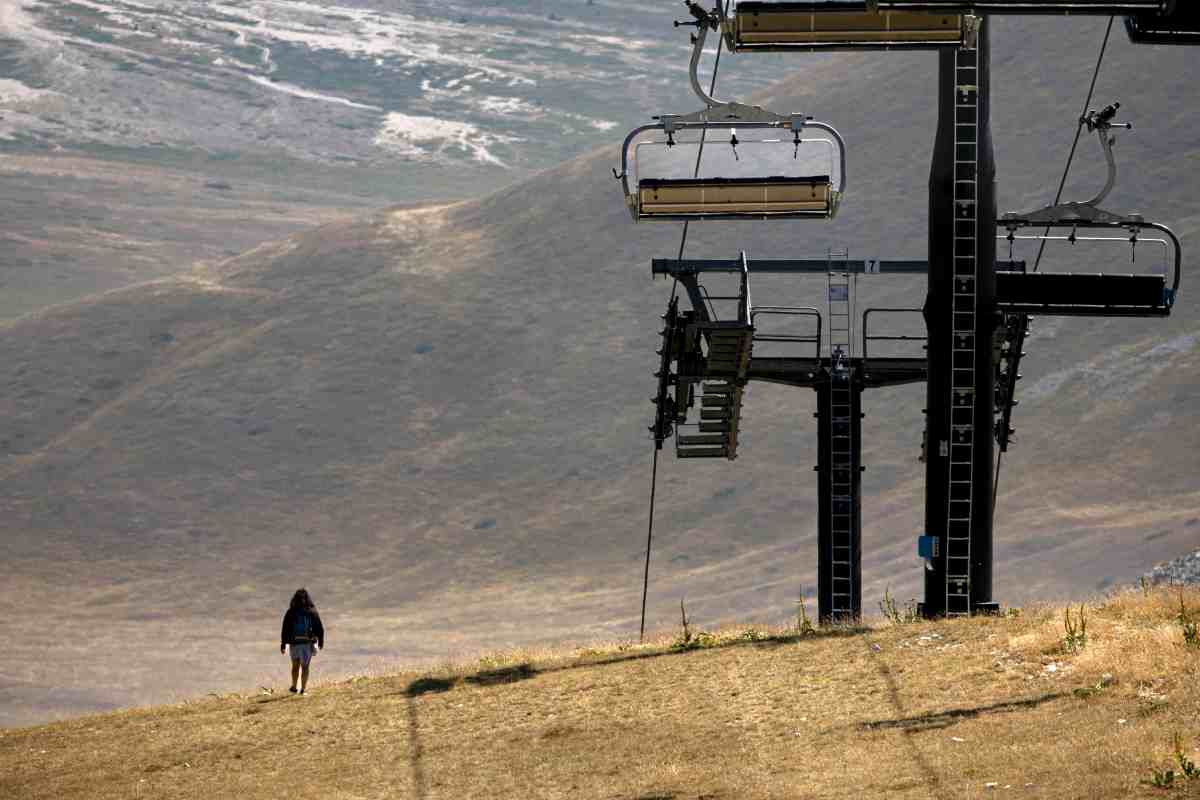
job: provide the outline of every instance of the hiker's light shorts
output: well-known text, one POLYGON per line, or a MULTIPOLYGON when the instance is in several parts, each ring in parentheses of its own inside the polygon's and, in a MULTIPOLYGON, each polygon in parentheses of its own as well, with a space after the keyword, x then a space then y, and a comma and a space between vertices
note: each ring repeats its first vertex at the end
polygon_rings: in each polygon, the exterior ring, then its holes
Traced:
POLYGON ((289 645, 290 660, 299 661, 305 666, 309 665, 312 658, 315 653, 315 646, 311 643, 294 643, 289 645))

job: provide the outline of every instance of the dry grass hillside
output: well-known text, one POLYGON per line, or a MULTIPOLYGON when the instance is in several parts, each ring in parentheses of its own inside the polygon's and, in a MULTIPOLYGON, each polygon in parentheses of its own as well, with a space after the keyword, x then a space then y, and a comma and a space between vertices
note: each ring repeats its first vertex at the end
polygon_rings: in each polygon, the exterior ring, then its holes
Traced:
POLYGON ((220 261, 270 239, 277 239, 331 220, 364 213, 380 202, 364 187, 357 192, 344 188, 331 172, 314 167, 304 177, 288 176, 276 165, 229 163, 212 154, 166 162, 141 154, 123 161, 115 154, 69 153, 48 150, 36 153, 0 151, 0 246, 4 293, 0 297, 0 320, 11 320, 46 306, 68 302, 104 291, 178 274, 199 261, 220 261))
POLYGON ((1200 618, 1200 594, 1165 591, 1113 595, 1083 608, 1084 626, 1068 636, 1064 608, 1037 605, 1000 617, 932 623, 891 623, 810 633, 742 626, 711 634, 694 630, 687 644, 679 631, 648 643, 510 652, 421 672, 360 676, 310 687, 308 697, 290 696, 279 682, 247 694, 218 695, 173 706, 132 710, 23 729, 0 730, 0 795, 15 800, 90 798, 275 798, 282 790, 297 798, 607 798, 614 800, 853 798, 1168 798, 1200 795, 1196 620, 1200 618))
MULTIPOLYGON (((447 206, 393 210, 314 229, 197 271, 35 313, 5 326, 0 341, 0 500, 6 645, 0 655, 0 725, 192 695, 264 679, 278 669, 273 639, 284 600, 300 582, 308 585, 331 624, 326 670, 355 673, 387 660, 422 661, 486 648, 628 634, 636 622, 650 461, 646 436, 657 324, 669 287, 649 282, 648 259, 677 249, 677 227, 633 227, 608 172, 616 151, 604 149, 490 196, 447 206)), ((997 525, 997 596, 1003 602, 1073 594, 1124 580, 1197 544, 1200 492, 1197 485, 1196 312, 1186 276, 1178 311, 1169 321, 1043 321, 1029 347, 1018 444, 1005 463, 997 525)), ((815 451, 811 395, 756 385, 748 393, 740 458, 734 465, 662 463, 650 622, 670 621, 683 594, 698 621, 784 618, 800 590, 815 583, 815 451)), ((851 143, 851 194, 834 224, 693 226, 688 252, 730 256, 743 246, 757 256, 822 253, 828 245, 849 245, 854 255, 920 257, 925 252, 925 193, 933 120, 934 57, 926 55, 813 57, 763 101, 779 110, 801 109, 837 123, 851 143)), ((1038 20, 997 26, 995 121, 1004 208, 1048 202, 1072 132, 1103 26, 1038 20)), ((1200 217, 1192 197, 1200 171, 1190 51, 1131 47, 1115 39, 1097 96, 1121 100, 1140 129, 1121 141, 1123 177, 1113 208, 1134 208, 1176 226, 1193 253, 1200 244, 1200 217)), ((918 591, 922 474, 917 462, 924 389, 915 387, 867 397, 865 576, 868 609, 889 585, 904 599, 918 591)), ((881 279, 860 284, 862 305, 919 305, 921 282, 881 279)), ((822 283, 761 281, 755 294, 811 305, 822 283)), ((1097 171, 1088 168, 1077 192, 1090 191, 1097 171)))

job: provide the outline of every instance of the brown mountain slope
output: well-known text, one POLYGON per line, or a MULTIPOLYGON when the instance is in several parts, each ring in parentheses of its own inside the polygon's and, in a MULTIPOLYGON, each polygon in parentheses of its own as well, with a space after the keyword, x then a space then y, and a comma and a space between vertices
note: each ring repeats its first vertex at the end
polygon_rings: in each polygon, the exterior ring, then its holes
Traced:
MULTIPOLYGON (((633 227, 608 172, 616 153, 605 149, 478 201, 388 212, 268 244, 186 279, 142 285, 18 320, 0 340, 4 380, 3 557, 9 573, 0 598, 14 612, 0 662, 0 724, 248 684, 280 668, 273 655, 278 607, 296 585, 306 582, 329 617, 332 649, 323 669, 354 670, 382 659, 417 659, 518 642, 629 634, 636 620, 649 474, 648 412, 657 322, 670 287, 648 281, 648 258, 677 250, 678 227, 633 227)), ((1200 503, 1195 482, 1195 312, 1186 281, 1179 310, 1168 322, 1041 321, 1027 364, 1019 446, 1005 462, 997 527, 997 596, 1002 602, 1087 590, 1134 574, 1195 544, 1200 503)), ((650 621, 670 620, 685 592, 695 618, 780 618, 815 577, 812 395, 755 385, 747 396, 742 453, 735 465, 662 463, 650 621)), ((803 109, 838 124, 852 145, 851 192, 832 224, 692 226, 689 253, 817 254, 847 243, 855 255, 921 257, 933 115, 932 55, 798 59, 800 73, 763 100, 778 110, 803 109)), ((1040 21, 998 25, 995 121, 1004 208, 1049 201, 1102 31, 1098 25, 1040 21)), ((1138 50, 1114 41, 1098 97, 1122 100, 1140 131, 1121 140, 1124 179, 1111 207, 1137 209, 1177 226, 1193 251, 1200 243, 1193 193, 1200 171, 1186 50, 1138 50)), ((868 605, 890 584, 905 598, 917 592, 922 473, 918 463, 923 387, 870 394, 867 403, 865 542, 868 605)), ((921 281, 882 279, 860 283, 861 306, 920 304, 921 281)), ((755 281, 755 295, 800 305, 818 302, 822 281, 755 281)), ((1086 149, 1078 193, 1088 193, 1098 174, 1086 149)))

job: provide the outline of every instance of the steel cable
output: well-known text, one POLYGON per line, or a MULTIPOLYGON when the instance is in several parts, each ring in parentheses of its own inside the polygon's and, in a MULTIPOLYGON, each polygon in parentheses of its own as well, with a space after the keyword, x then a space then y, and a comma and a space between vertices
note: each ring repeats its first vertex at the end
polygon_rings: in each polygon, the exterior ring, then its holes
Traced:
MULTIPOLYGON (((653 454, 651 487, 648 520, 648 527, 639 635, 639 644, 644 641, 645 620, 654 515, 657 469, 659 448, 657 440, 653 454)), ((724 37, 719 34, 713 72, 710 84, 709 97, 714 96, 724 41, 724 37)), ((707 131, 707 126, 701 130, 696 162, 693 173, 694 178, 698 179, 707 131)), ((689 221, 684 220, 677 260, 682 260, 688 236, 689 221)), ((671 301, 676 297, 679 277, 674 277, 671 295, 671 301)), ((727 16, 731 0, 726 0, 724 12, 727 16)))
MULTIPOLYGON (((1110 16, 1095 67, 1086 99, 1081 112, 1077 128, 1062 177, 1055 196, 1054 205, 1060 204, 1065 186, 1085 123, 1084 120, 1092 101, 1099 73, 1103 62, 1115 19, 1115 16, 1110 16)), ((1004 451, 1000 450, 997 454, 992 496, 992 522, 994 526, 994 521, 999 481, 1004 451)), ((1021 314, 1020 335, 1017 345, 1019 351, 1023 345, 1028 325, 1028 314, 1021 314)), ((1033 270, 1035 273, 1039 270, 1047 240, 1043 238, 1040 243, 1033 270)), ((1050 233, 1051 227, 1047 227, 1042 235, 1046 236, 1050 233)), ((1016 381, 1016 375, 1009 375, 1009 381, 1016 381)))

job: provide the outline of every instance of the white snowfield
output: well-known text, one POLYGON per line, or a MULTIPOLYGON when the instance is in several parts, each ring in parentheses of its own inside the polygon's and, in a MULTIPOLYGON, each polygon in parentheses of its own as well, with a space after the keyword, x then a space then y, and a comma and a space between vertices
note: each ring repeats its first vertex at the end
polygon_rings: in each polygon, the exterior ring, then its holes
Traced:
MULTIPOLYGON (((686 65, 686 36, 671 28, 674 8, 630 8, 605 1, 547 0, 536 14, 515 0, 483 4, 469 0, 432 4, 401 0, 372 0, 345 5, 317 0, 71 0, 0 0, 0 37, 21 42, 20 69, 0 75, 0 109, 10 109, 0 130, 54 146, 100 144, 137 147, 148 144, 151 129, 156 144, 223 151, 260 147, 266 142, 306 159, 401 160, 460 165, 469 169, 539 169, 607 141, 614 129, 663 111, 654 98, 679 99, 674 89, 686 65), (43 114, 36 104, 53 95, 61 102, 43 114)), ((767 68, 738 71, 749 90, 770 82, 775 73, 767 68)))

